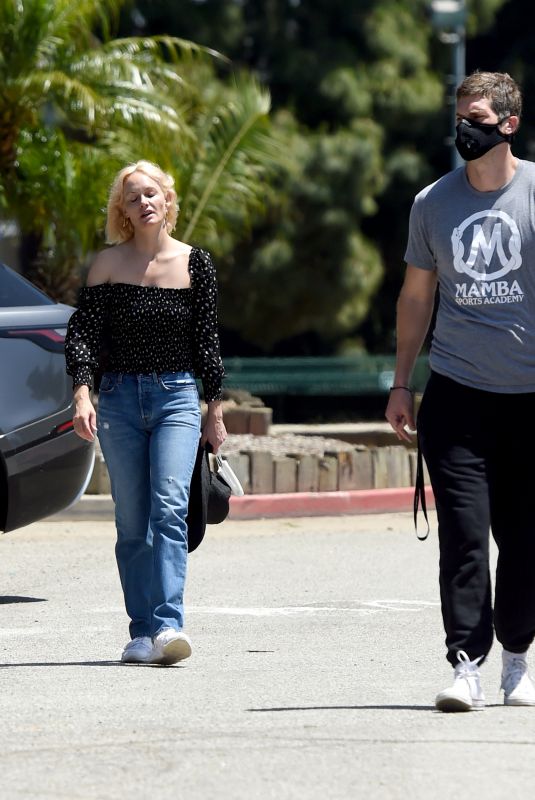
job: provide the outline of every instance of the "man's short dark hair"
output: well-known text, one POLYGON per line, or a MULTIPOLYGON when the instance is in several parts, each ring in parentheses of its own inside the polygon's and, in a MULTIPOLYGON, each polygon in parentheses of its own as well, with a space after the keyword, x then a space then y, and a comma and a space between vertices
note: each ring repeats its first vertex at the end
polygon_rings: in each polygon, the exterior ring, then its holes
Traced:
POLYGON ((482 96, 488 99, 493 110, 500 120, 506 117, 513 115, 520 117, 522 110, 522 95, 519 86, 509 74, 496 72, 482 72, 476 71, 464 79, 457 89, 456 96, 458 100, 465 97, 482 96))

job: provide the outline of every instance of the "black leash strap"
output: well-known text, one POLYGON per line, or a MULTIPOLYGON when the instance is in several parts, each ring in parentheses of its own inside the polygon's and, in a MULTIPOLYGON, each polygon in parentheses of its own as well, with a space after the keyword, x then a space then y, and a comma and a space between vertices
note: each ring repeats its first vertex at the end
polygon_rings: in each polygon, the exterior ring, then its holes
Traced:
POLYGON ((417 466, 413 506, 415 531, 418 539, 423 542, 429 535, 430 529, 427 511, 425 492, 424 477, 423 458, 419 438, 417 444, 417 466), (424 536, 419 535, 417 517, 420 503, 427 526, 427 530, 424 536))

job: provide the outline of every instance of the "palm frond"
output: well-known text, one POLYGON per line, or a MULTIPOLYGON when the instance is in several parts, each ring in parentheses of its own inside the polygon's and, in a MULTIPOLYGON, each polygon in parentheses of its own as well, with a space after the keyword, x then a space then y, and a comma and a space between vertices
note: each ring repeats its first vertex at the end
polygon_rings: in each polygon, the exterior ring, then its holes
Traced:
POLYGON ((183 202, 184 216, 187 220, 183 238, 189 239, 198 228, 202 219, 220 217, 231 214, 232 200, 238 207, 261 207, 265 196, 265 189, 260 179, 277 160, 277 147, 273 136, 267 134, 268 116, 270 105, 269 93, 252 80, 241 79, 226 103, 211 107, 200 125, 205 128, 199 136, 200 141, 204 142, 204 148, 181 185, 184 190, 183 202))
POLYGON ((97 22, 105 35, 109 33, 110 21, 116 18, 124 0, 46 0, 3 0, 0 4, 0 70, 7 76, 16 77, 31 68, 48 69, 53 65, 57 68, 60 60, 59 54, 66 51, 72 52, 90 46, 95 39, 93 31, 97 22))
POLYGON ((25 98, 27 102, 33 105, 41 105, 44 100, 55 100, 66 114, 70 113, 81 119, 85 119, 90 126, 95 123, 99 109, 102 113, 102 100, 96 92, 88 85, 70 77, 62 72, 32 72, 22 78, 18 81, 21 96, 25 98))
POLYGON ((133 97, 132 95, 116 95, 110 115, 111 122, 120 122, 127 125, 131 125, 138 121, 143 125, 148 126, 152 124, 160 127, 160 134, 164 134, 162 128, 168 132, 175 133, 181 130, 180 120, 175 109, 164 102, 160 103, 154 98, 133 97))
POLYGON ((181 218, 186 238, 194 235, 207 244, 216 241, 228 249, 265 204, 270 177, 282 157, 282 148, 269 122, 270 94, 246 76, 229 86, 216 78, 213 63, 225 57, 213 50, 173 36, 110 38, 110 31, 123 0, 0 0, 0 201, 23 228, 42 235, 42 277, 64 291, 86 253, 97 245, 108 187, 116 171, 127 162, 147 157, 175 176, 183 210, 181 218))
POLYGON ((38 58, 38 51, 40 43, 45 36, 53 19, 54 9, 54 0, 29 0, 25 3, 20 0, 4 0, 0 5, 0 50, 1 56, 0 63, 3 81, 18 77, 28 69, 36 66, 38 58))
POLYGON ((161 35, 149 37, 131 37, 116 39, 102 45, 101 51, 105 53, 112 51, 120 55, 132 57, 144 52, 149 52, 160 57, 165 57, 174 62, 178 62, 187 57, 209 57, 228 62, 226 57, 214 49, 177 37, 161 35))
POLYGON ((157 61, 152 55, 145 53, 127 58, 121 53, 111 52, 105 53, 100 50, 95 49, 87 52, 70 61, 66 68, 70 75, 82 75, 88 83, 105 85, 109 80, 114 81, 119 76, 139 85, 143 80, 150 81, 158 80, 162 85, 169 86, 175 85, 184 86, 186 82, 175 66, 157 61))
POLYGON ((98 22, 106 39, 110 35, 111 25, 118 20, 121 8, 126 0, 75 0, 52 0, 55 7, 53 34, 62 36, 66 33, 75 33, 82 38, 77 40, 79 44, 83 42, 87 43, 93 35, 92 31, 98 22))

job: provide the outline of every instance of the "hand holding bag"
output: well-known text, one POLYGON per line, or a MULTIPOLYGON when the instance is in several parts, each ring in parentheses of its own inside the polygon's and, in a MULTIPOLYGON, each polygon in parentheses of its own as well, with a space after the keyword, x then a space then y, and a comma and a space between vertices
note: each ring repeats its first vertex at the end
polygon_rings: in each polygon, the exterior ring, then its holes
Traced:
MULTIPOLYGON (((205 535, 206 524, 220 524, 229 514, 229 502, 232 490, 228 484, 218 473, 214 473, 210 467, 208 450, 209 446, 199 445, 190 487, 190 496, 186 521, 188 526, 188 552, 194 551, 200 544, 205 535)), ((232 473, 242 494, 244 493, 233 471, 232 473)))

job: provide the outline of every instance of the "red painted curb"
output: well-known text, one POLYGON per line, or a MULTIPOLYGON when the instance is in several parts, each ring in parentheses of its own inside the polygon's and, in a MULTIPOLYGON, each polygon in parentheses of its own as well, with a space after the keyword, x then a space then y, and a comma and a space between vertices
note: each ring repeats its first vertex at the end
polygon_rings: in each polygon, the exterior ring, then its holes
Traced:
MULTIPOLYGON (((409 511, 413 510, 414 487, 403 488, 326 492, 294 493, 255 495, 246 495, 242 497, 231 497, 229 519, 253 519, 262 517, 327 516, 343 514, 376 513, 402 511, 409 511)), ((430 487, 425 487, 428 508, 434 508, 434 498, 430 487)))

